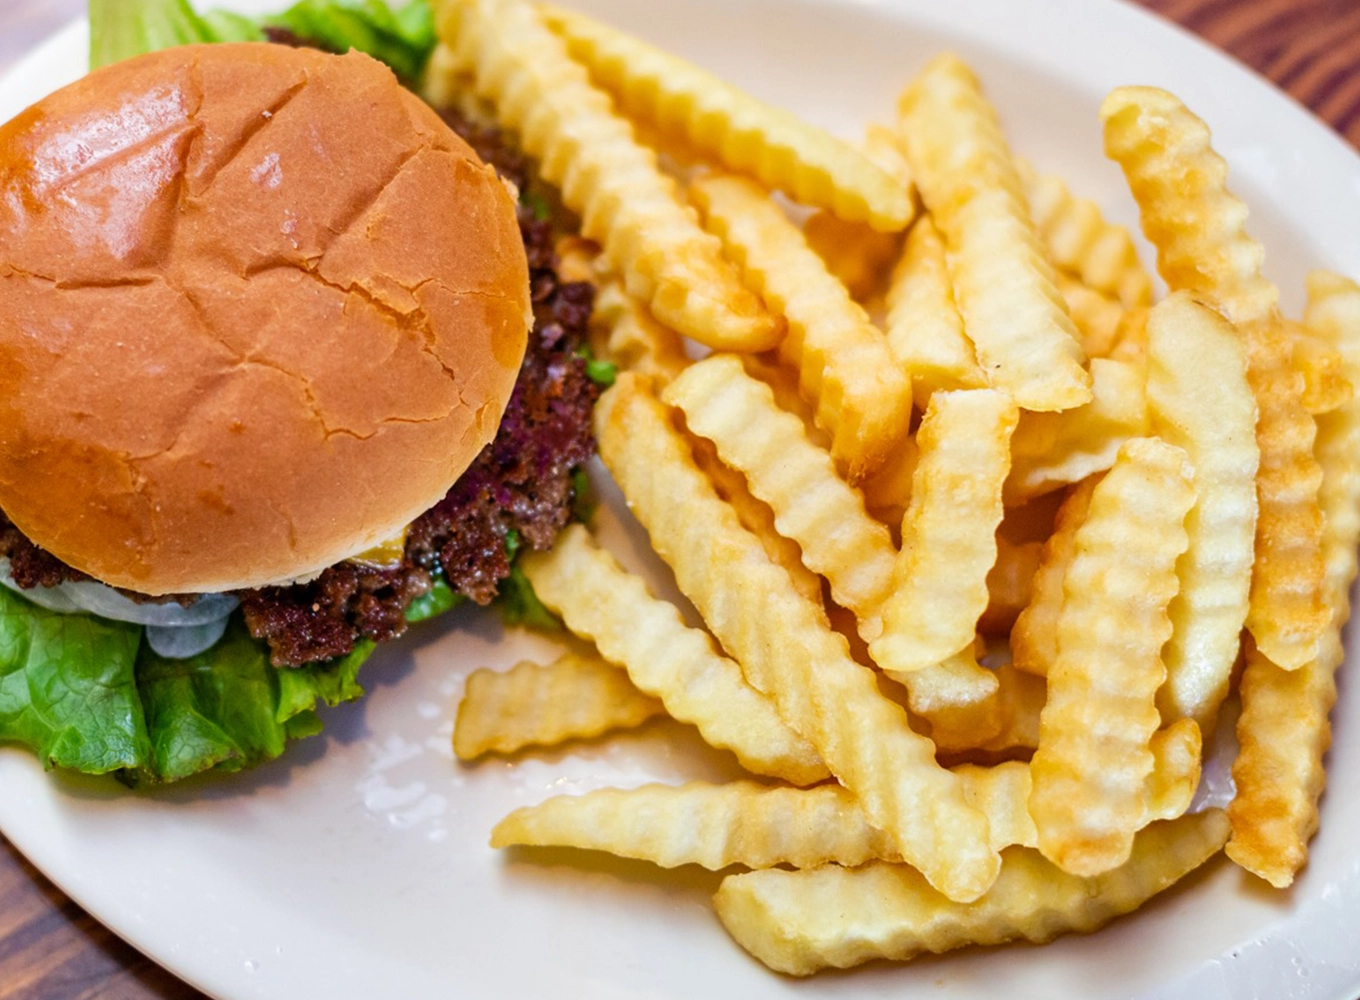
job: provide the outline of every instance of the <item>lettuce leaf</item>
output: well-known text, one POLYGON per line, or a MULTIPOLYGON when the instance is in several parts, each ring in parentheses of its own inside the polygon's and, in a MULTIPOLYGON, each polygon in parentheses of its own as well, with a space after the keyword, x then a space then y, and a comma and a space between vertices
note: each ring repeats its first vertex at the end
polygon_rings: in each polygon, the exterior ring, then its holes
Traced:
POLYGON ((395 10, 382 0, 300 0, 284 12, 263 18, 261 24, 284 28, 298 36, 338 52, 356 49, 384 62, 404 81, 417 81, 436 43, 433 13, 429 0, 411 0, 395 10))
POLYGON ((188 44, 263 39, 263 33, 247 19, 230 15, 200 16, 187 0, 89 0, 88 11, 90 26, 90 68, 94 69, 148 52, 188 44))
POLYGON ((238 615, 219 644, 202 654, 183 660, 165 659, 144 646, 137 664, 137 682, 150 736, 150 755, 142 765, 124 776, 133 782, 175 781, 206 770, 238 771, 278 757, 291 739, 314 734, 322 729, 316 710, 318 701, 333 705, 358 698, 365 692, 356 682, 357 671, 375 647, 372 642, 361 642, 350 655, 297 669, 276 669, 270 664, 267 646, 251 637, 238 615))
POLYGON ((256 20, 224 9, 198 13, 188 0, 88 0, 91 34, 90 65, 92 69, 151 51, 187 44, 264 40, 264 26, 284 28, 324 48, 343 53, 355 48, 384 62, 403 80, 414 83, 419 77, 436 43, 433 13, 429 0, 410 0, 395 10, 382 0, 301 0, 282 12, 256 20))
POLYGON ((48 768, 64 767, 98 775, 141 765, 149 758, 151 744, 135 680, 135 667, 141 636, 140 627, 84 615, 68 615, 42 609, 0 586, 0 741, 20 743, 30 748, 48 768))

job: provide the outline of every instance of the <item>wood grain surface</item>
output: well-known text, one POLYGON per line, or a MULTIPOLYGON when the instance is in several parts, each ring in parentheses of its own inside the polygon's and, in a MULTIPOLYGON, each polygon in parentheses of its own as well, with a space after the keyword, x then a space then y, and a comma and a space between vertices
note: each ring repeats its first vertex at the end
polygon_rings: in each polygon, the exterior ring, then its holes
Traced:
MULTIPOLYGON (((8 842, 0 838, 0 1000, 204 1000, 203 995, 154 965, 94 921, 39 874, 8 842)), ((1360 148, 1360 4, 1353 0, 1138 0, 1142 5, 1194 31, 1274 81, 1360 148)), ((75 16, 83 7, 83 0, 0 0, 0 74, 38 40, 75 16)))

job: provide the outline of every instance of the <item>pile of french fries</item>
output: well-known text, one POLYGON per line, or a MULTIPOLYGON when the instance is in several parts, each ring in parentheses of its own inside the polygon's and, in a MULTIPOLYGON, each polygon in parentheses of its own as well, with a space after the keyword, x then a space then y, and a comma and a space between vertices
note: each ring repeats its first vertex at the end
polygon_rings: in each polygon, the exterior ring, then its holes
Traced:
POLYGON ((580 219, 580 236, 561 245, 563 273, 597 282, 593 349, 622 370, 596 410, 601 457, 707 630, 695 629, 577 525, 522 565, 540 598, 596 653, 470 676, 454 734, 461 759, 594 735, 667 713, 736 756, 753 780, 599 791, 516 810, 493 830, 493 845, 553 845, 602 850, 659 864, 752 869, 724 877, 714 903, 732 937, 770 967, 788 973, 1092 929, 1134 908, 1221 852, 1277 887, 1290 884, 1315 832, 1360 516, 1360 286, 1330 273, 1310 277, 1306 315, 1286 321, 1205 125, 1168 92, 1120 87, 1102 105, 1106 153, 1123 168, 1169 293, 1159 303, 1130 236, 1060 182, 1016 160, 973 72, 952 54, 936 58, 901 93, 897 121, 872 127, 858 150, 675 57, 576 13, 517 0, 447 0, 433 84, 486 102, 580 219), (1191 812, 1207 739, 1229 698, 1240 701, 1232 804, 1191 812))

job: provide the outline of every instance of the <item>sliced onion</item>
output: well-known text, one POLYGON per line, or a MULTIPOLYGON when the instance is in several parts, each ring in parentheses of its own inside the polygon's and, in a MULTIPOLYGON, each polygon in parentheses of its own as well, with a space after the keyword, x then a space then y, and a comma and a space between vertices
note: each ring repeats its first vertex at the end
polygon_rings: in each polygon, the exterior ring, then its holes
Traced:
POLYGON ((226 629, 228 618, 224 617, 201 625, 173 627, 149 625, 145 629, 145 637, 150 648, 159 655, 168 659, 185 659, 206 651, 218 642, 226 629))
POLYGON ((61 586, 81 609, 110 619, 145 625, 187 627, 204 625, 224 619, 238 606, 238 600, 232 596, 220 594, 204 595, 187 607, 172 601, 164 603, 138 603, 109 587, 93 581, 67 582, 61 586))
POLYGON ((79 612, 80 608, 61 586, 48 587, 21 588, 12 578, 8 557, 0 557, 0 583, 37 605, 49 610, 64 613, 79 612))

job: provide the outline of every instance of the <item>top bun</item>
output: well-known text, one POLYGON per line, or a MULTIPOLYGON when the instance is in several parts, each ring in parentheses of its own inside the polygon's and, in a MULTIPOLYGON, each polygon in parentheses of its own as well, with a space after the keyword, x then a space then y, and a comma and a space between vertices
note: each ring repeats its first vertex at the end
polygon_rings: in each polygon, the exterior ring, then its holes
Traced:
POLYGON ((512 197, 488 166, 380 63, 356 52, 342 57, 265 43, 173 48, 107 67, 46 98, 0 128, 0 507, 30 540, 100 581, 149 595, 246 589, 306 577, 390 537, 439 500, 494 435, 518 374, 531 324, 527 265, 512 197))

